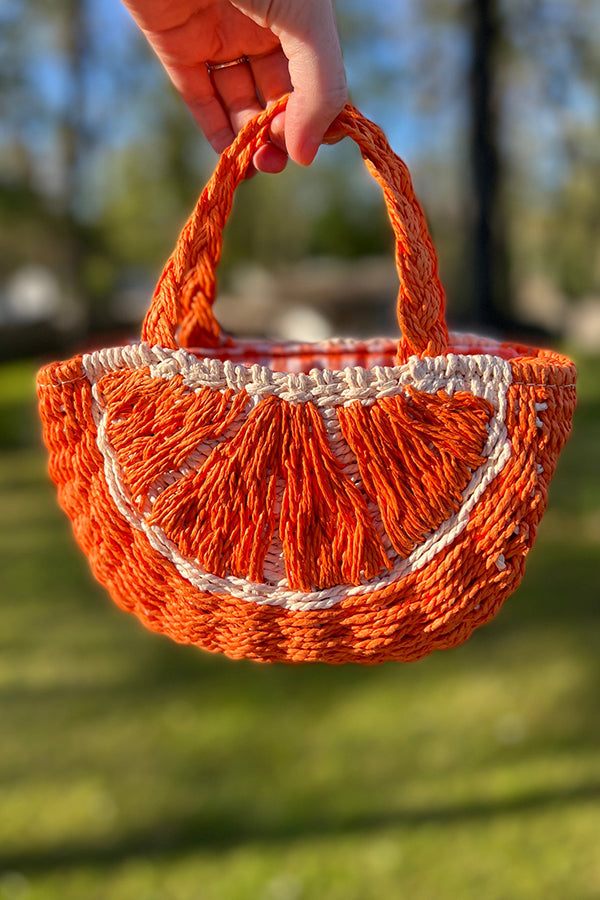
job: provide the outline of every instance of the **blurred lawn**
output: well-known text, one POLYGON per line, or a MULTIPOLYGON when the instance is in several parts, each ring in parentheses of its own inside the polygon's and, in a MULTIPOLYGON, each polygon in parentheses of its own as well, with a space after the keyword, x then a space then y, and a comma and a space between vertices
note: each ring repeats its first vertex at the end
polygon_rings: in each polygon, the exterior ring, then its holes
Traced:
POLYGON ((0 368, 0 897, 9 900, 338 900, 523 900, 600 898, 600 395, 600 360, 581 361, 580 396, 574 435, 562 458, 525 582, 496 619, 457 650, 438 653, 418 664, 360 668, 263 666, 214 657, 144 631, 136 619, 118 611, 91 580, 45 474, 45 458, 37 444, 32 363, 0 368))

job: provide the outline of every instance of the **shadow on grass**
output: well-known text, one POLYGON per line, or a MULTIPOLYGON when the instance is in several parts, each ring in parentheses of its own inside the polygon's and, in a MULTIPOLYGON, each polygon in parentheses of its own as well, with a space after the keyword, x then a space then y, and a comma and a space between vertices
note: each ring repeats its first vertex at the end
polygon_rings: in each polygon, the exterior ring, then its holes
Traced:
POLYGON ((159 822, 114 840, 84 841, 55 849, 27 851, 4 855, 0 852, 0 870, 14 870, 32 874, 73 867, 116 865, 136 859, 151 858, 164 860, 202 852, 226 852, 246 844, 284 845, 308 838, 313 839, 330 835, 348 835, 389 828, 413 828, 430 824, 443 825, 490 821, 496 818, 515 816, 542 811, 557 812, 573 803, 597 803, 600 798, 600 780, 551 790, 542 790, 490 802, 485 801, 454 805, 373 812, 358 811, 334 816, 308 816, 262 822, 242 810, 210 816, 195 814, 166 822, 163 817, 159 822))

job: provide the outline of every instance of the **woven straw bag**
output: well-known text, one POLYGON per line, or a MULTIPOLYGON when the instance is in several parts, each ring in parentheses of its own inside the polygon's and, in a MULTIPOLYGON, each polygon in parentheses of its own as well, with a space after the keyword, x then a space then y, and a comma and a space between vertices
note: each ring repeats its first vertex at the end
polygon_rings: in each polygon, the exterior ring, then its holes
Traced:
POLYGON ((236 188, 245 176, 255 151, 267 140, 270 120, 283 107, 281 102, 251 122, 222 156, 161 277, 143 327, 142 343, 85 354, 41 369, 38 379, 41 416, 59 498, 95 574, 121 607, 136 614, 148 628, 212 651, 264 661, 374 662, 418 659, 437 649, 457 645, 492 617, 521 580, 559 453, 568 438, 575 401, 576 370, 571 362, 557 353, 447 332, 435 252, 405 164, 394 155, 381 131, 349 105, 338 119, 339 130, 358 144, 368 169, 382 187, 396 242, 401 340, 333 341, 315 344, 257 343, 224 336, 212 313, 223 230, 236 188))

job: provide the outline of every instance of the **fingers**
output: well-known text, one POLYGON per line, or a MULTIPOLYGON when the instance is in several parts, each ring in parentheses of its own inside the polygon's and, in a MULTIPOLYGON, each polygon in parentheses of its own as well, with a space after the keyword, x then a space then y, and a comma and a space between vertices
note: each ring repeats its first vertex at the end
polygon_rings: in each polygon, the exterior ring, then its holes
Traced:
MULTIPOLYGON (((291 81, 288 68, 288 63, 281 49, 278 48, 270 53, 250 58, 250 64, 259 98, 264 108, 291 90, 291 81)), ((271 127, 271 142, 260 149, 254 156, 254 165, 260 171, 273 174, 283 171, 287 163, 287 154, 284 133, 285 115, 280 113, 274 120, 271 127)))
MULTIPOLYGON (((174 84, 214 150, 219 154, 230 145, 241 128, 267 105, 290 89, 287 62, 280 51, 272 52, 233 66, 210 69, 204 63, 191 67, 170 66, 169 73, 174 84)), ((279 121, 273 131, 273 142, 260 149, 253 160, 256 169, 269 173, 277 173, 282 171, 287 162, 283 132, 283 123, 279 121)))
POLYGON ((285 134, 287 150, 293 160, 303 165, 311 164, 328 128, 347 102, 346 77, 333 9, 330 3, 320 0, 314 4, 307 33, 301 37, 281 31, 279 35, 289 66, 289 72, 293 89, 286 111, 285 134))
POLYGON ((220 154, 234 139, 235 133, 229 117, 215 91, 214 85, 205 63, 202 62, 194 66, 187 67, 169 66, 167 70, 175 87, 190 110, 196 122, 215 151, 220 154))
POLYGON ((258 94, 264 107, 275 101, 285 94, 291 91, 292 85, 288 67, 288 61, 280 47, 268 53, 257 56, 248 57, 258 94))
MULTIPOLYGON (((211 73, 214 87, 228 118, 231 129, 231 140, 247 122, 272 102, 290 90, 291 86, 287 62, 281 50, 278 48, 270 53, 249 57, 247 64, 215 69, 211 73)), ((272 131, 272 142, 261 148, 254 157, 254 166, 260 171, 274 174, 282 171, 287 162, 282 121, 272 131)))
POLYGON ((226 68, 216 69, 211 72, 212 81, 216 92, 226 113, 234 133, 238 132, 248 121, 259 113, 263 108, 258 99, 254 78, 249 63, 244 63, 226 68))
POLYGON ((267 143, 256 152, 253 158, 253 164, 255 169, 264 173, 271 174, 277 174, 283 171, 286 166, 288 158, 287 153, 279 148, 273 143, 267 143))
POLYGON ((281 171, 285 164, 286 152, 299 164, 308 165, 314 157, 327 129, 343 107, 347 97, 345 74, 331 0, 245 0, 218 3, 208 0, 198 9, 198 0, 178 0, 178 4, 166 4, 157 0, 125 0, 216 153, 222 152, 248 120, 285 93, 292 92, 286 111, 275 119, 271 128, 271 143, 256 153, 255 166, 263 171, 281 171), (151 16, 144 4, 152 3, 151 16), (224 48, 231 48, 231 55, 224 54, 224 48))

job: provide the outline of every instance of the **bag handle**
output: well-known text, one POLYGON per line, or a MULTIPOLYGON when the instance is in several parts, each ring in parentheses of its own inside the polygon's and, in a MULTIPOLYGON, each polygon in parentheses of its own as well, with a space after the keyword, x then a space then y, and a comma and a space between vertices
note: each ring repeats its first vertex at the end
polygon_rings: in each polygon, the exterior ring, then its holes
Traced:
MULTIPOLYGON (((288 100, 285 96, 245 125, 233 143, 223 153, 190 218, 186 224, 158 282, 151 305, 142 327, 142 339, 148 343, 174 349, 181 347, 219 347, 227 344, 212 310, 216 292, 216 270, 222 250, 223 229, 231 210, 234 192, 246 175, 258 148, 268 141, 271 121, 284 107, 288 100)), ((429 234, 424 214, 416 198, 407 166, 391 149, 381 129, 348 103, 329 131, 337 137, 349 136, 358 145, 368 170, 382 188, 395 239, 395 260, 400 283, 397 305, 398 320, 402 334, 398 349, 398 362, 404 362, 410 355, 427 356, 444 355, 448 346, 448 335, 444 315, 444 292, 438 277, 436 252, 429 234)))

